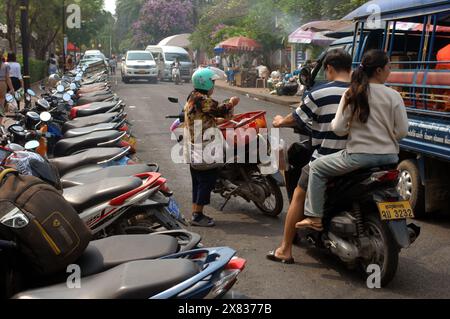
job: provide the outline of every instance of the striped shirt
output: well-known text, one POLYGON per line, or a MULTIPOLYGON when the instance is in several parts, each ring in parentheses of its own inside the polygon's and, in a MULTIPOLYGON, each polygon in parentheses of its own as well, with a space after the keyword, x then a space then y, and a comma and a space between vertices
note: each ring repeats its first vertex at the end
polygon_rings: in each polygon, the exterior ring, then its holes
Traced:
POLYGON ((299 125, 303 127, 306 125, 312 129, 312 145, 314 152, 312 156, 312 161, 323 156, 335 153, 346 148, 347 136, 339 136, 334 133, 331 128, 331 123, 335 117, 342 97, 345 92, 349 87, 349 83, 337 81, 334 81, 315 88, 304 97, 302 105, 293 113, 294 117, 299 125))

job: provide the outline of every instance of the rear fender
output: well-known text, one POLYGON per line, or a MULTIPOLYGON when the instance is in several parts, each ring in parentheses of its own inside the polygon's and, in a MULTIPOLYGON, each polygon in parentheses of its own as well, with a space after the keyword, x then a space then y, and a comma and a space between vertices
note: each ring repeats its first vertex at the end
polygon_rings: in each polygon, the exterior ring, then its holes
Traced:
POLYGON ((406 220, 394 220, 392 221, 387 221, 388 226, 393 236, 397 243, 400 248, 408 248, 411 244, 410 233, 407 226, 406 220))

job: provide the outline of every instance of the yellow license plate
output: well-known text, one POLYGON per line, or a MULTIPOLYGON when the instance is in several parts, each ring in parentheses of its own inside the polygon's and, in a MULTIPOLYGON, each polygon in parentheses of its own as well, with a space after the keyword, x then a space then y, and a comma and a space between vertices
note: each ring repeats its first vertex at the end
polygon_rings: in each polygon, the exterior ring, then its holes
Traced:
POLYGON ((415 217, 409 201, 401 201, 399 202, 393 202, 377 203, 380 215, 382 220, 395 220, 411 218, 415 217))

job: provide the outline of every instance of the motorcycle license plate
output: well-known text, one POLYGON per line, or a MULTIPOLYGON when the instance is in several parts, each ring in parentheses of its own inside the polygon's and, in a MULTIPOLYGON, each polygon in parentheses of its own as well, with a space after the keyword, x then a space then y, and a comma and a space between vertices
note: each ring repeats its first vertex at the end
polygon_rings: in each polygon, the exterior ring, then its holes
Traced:
POLYGON ((399 202, 393 202, 377 203, 380 215, 382 220, 395 220, 411 218, 415 217, 409 201, 401 201, 399 202))

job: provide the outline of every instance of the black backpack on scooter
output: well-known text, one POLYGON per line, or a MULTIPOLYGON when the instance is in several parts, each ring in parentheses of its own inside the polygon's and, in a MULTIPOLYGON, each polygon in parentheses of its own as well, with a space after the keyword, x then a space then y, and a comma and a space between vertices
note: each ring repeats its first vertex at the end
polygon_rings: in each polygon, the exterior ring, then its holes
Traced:
POLYGON ((35 177, 19 175, 17 171, 10 169, 0 170, 0 240, 14 243, 16 251, 21 255, 32 272, 38 275, 48 275, 67 270, 67 266, 75 262, 83 253, 91 239, 92 235, 89 229, 79 217, 73 208, 54 187, 35 177))

